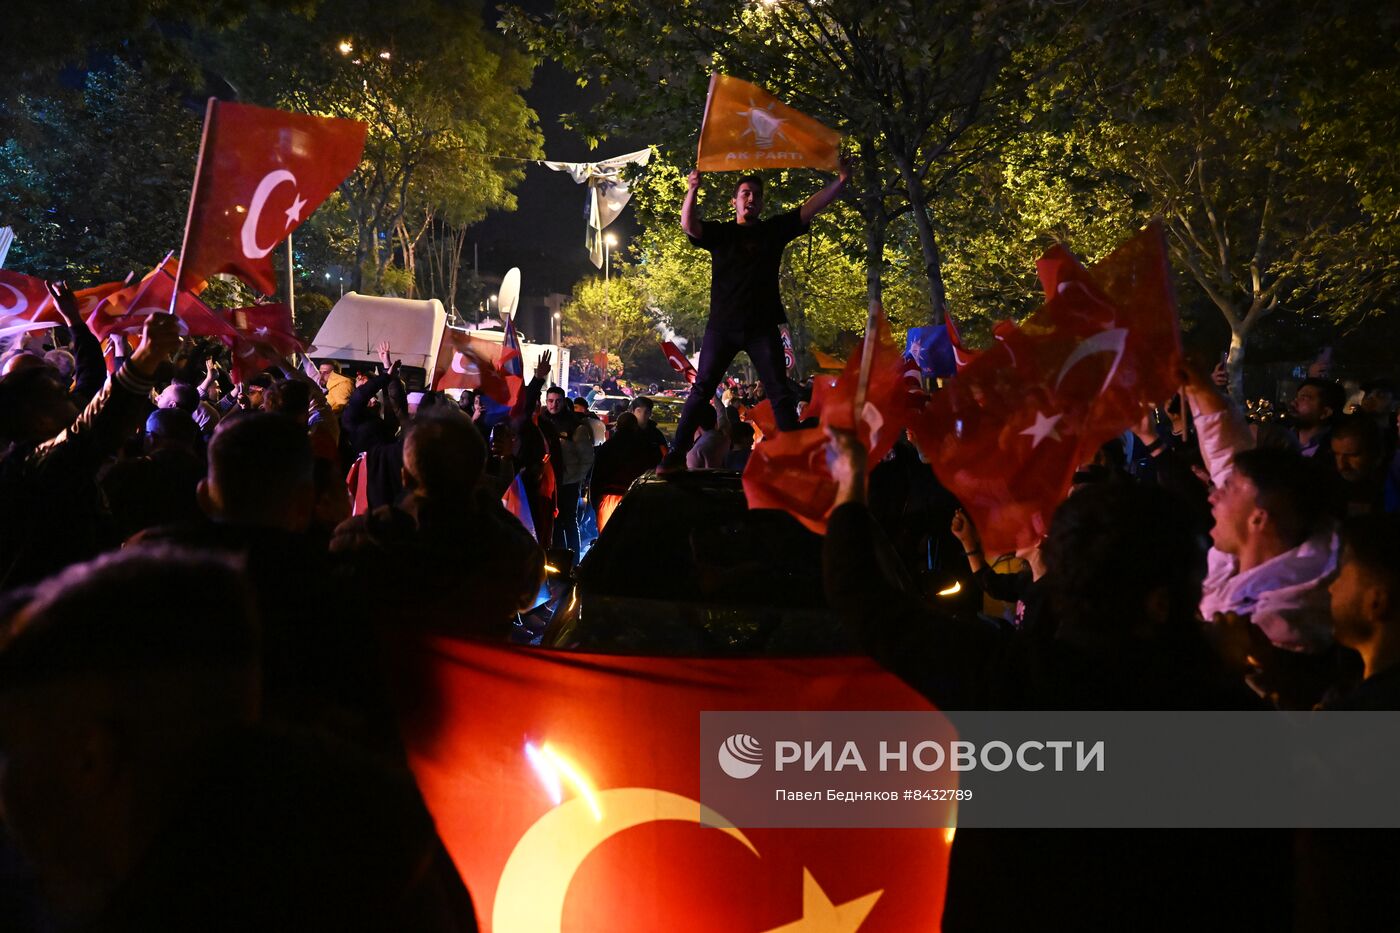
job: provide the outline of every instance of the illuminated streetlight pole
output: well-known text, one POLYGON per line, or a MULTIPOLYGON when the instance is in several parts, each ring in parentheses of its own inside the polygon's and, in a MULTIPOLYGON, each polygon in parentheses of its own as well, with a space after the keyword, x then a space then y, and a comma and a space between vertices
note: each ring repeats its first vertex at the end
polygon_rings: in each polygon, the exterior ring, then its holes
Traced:
POLYGON ((610 313, 609 283, 610 277, 609 257, 611 248, 617 245, 617 239, 614 234, 608 233, 603 236, 605 283, 604 287, 605 309, 605 328, 604 339, 605 363, 604 370, 606 376, 606 362, 609 349, 608 343, 610 339, 610 328, 611 324, 610 313))

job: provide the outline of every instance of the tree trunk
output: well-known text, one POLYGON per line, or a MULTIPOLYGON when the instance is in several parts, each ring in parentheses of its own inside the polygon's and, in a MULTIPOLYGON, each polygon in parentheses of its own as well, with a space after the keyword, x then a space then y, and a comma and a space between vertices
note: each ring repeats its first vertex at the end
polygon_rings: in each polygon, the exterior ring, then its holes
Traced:
POLYGON ((918 234, 931 303, 929 324, 941 323, 946 305, 946 290, 941 274, 941 256, 933 229, 921 183, 914 173, 911 160, 899 155, 893 155, 903 180, 918 234))
POLYGON ((1226 365, 1229 380, 1228 391, 1231 398, 1242 408, 1246 402, 1243 383, 1243 369, 1248 340, 1254 325, 1257 321, 1257 317, 1247 315, 1231 323, 1231 335, 1226 365))

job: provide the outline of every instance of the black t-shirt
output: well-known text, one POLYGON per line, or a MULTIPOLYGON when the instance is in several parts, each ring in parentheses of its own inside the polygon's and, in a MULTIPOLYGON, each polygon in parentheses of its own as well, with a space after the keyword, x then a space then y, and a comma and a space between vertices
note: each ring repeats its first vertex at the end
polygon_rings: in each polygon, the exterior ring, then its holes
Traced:
POLYGON ((779 325, 786 322, 779 291, 779 269, 784 249, 789 242, 809 229, 809 225, 803 222, 797 209, 753 224, 742 225, 735 222, 703 222, 700 238, 690 237, 691 244, 711 252, 713 266, 710 305, 710 322, 721 327, 779 325))

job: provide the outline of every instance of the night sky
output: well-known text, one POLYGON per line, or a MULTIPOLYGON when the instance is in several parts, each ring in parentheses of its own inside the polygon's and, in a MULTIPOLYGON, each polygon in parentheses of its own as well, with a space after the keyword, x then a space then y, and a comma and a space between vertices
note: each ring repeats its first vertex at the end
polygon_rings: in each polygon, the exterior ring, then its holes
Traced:
MULTIPOLYGON (((479 244, 481 274, 501 276, 513 265, 521 268, 523 293, 569 292, 581 277, 601 274, 592 264, 584 247, 586 187, 575 184, 566 173, 552 171, 540 165, 529 165, 523 182, 515 190, 519 204, 516 212, 495 212, 473 228, 469 237, 479 244)), ((586 161, 612 157, 645 147, 650 140, 611 139, 592 152, 583 137, 560 126, 560 113, 584 111, 601 96, 596 88, 581 89, 567 72, 551 60, 538 66, 526 100, 538 115, 547 158, 559 161, 586 161)), ((631 206, 609 228, 625 246, 638 229, 631 206)), ((552 0, 519 0, 518 5, 535 13, 552 9, 552 0)), ((498 13, 493 5, 483 11, 488 24, 493 23, 498 13)), ((471 263, 470 241, 463 259, 471 263)))

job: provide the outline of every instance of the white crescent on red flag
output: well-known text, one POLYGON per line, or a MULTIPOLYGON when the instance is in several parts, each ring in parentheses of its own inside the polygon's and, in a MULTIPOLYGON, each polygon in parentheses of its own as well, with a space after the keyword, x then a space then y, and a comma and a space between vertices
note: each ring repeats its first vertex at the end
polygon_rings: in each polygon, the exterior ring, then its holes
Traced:
POLYGON ((52 304, 44 279, 0 268, 0 322, 9 325, 24 322, 38 322, 42 320, 58 323, 63 322, 54 309, 50 308, 49 317, 42 314, 46 303, 52 304))
POLYGON ((588 654, 419 635, 403 630, 392 651, 406 757, 447 849, 472 895, 482 933, 558 933, 562 931, 705 933, 721 931, 908 933, 939 929, 952 834, 944 829, 719 829, 701 827, 701 756, 716 753, 701 746, 701 710, 932 710, 926 699, 866 657, 690 658, 588 654))
POLYGON ((693 365, 672 341, 661 341, 661 347, 669 365, 689 383, 694 384, 698 375, 693 365))
POLYGON ((231 350, 235 381, 244 382, 278 362, 277 357, 289 357, 295 353, 305 351, 307 345, 295 332, 290 308, 284 304, 265 304, 230 310, 223 312, 235 332, 232 337, 224 336, 223 341, 231 350))
POLYGON ((277 290, 269 255, 274 248, 313 213, 359 165, 366 136, 366 124, 357 121, 306 115, 209 99, 178 276, 183 287, 218 273, 233 273, 266 294, 277 290))

